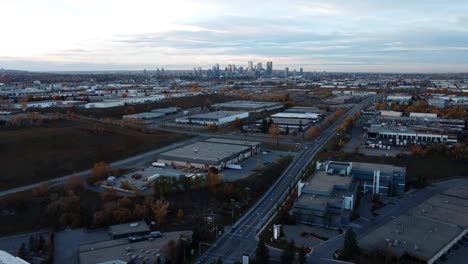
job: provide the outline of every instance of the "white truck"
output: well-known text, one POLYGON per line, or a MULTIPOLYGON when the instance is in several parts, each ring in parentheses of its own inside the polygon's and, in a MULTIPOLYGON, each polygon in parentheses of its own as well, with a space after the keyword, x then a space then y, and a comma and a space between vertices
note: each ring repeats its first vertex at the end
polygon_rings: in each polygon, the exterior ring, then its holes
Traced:
POLYGON ((226 164, 226 168, 231 169, 240 170, 242 169, 242 165, 236 164, 226 164))
POLYGON ((160 174, 155 174, 146 178, 146 181, 150 182, 155 180, 160 177, 160 174))
POLYGON ((154 167, 166 167, 166 164, 161 162, 153 162, 152 165, 154 167))

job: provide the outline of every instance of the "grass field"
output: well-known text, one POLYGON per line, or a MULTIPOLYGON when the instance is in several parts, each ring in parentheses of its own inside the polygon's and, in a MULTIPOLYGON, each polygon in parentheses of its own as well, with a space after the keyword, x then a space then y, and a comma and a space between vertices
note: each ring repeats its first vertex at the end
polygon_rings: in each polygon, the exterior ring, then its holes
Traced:
POLYGON ((109 162, 126 158, 133 155, 167 145, 173 142, 188 138, 184 135, 162 132, 151 134, 146 134, 132 130, 118 127, 99 124, 96 130, 96 124, 83 121, 72 120, 74 121, 59 121, 40 127, 35 127, 11 130, 0 129, 0 166, 2 170, 0 177, 0 190, 20 186, 66 175, 75 172, 91 168, 93 164, 100 161, 109 162))

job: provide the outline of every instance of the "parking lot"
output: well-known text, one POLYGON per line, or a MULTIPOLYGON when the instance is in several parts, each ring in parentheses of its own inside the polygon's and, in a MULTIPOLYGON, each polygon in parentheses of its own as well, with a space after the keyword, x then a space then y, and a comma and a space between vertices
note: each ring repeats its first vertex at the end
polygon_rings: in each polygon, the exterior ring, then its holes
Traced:
POLYGON ((94 231, 88 231, 82 227, 81 229, 77 229, 61 231, 55 233, 54 263, 78 264, 79 260, 78 256, 79 254, 78 247, 82 244, 92 243, 109 240, 110 236, 107 229, 102 229, 94 231))
POLYGON ((283 157, 289 156, 293 156, 297 154, 296 152, 272 151, 265 151, 253 156, 246 160, 241 161, 239 164, 243 166, 241 170, 229 169, 225 169, 221 172, 223 175, 221 179, 228 182, 233 181, 239 180, 247 177, 253 174, 256 170, 260 170, 278 160, 283 157))

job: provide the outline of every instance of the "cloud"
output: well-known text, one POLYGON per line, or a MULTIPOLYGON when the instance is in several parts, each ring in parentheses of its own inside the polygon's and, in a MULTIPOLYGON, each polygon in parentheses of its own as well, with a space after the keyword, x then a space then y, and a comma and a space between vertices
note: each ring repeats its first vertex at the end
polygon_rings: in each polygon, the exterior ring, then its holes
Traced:
MULTIPOLYGON (((31 0, 19 0, 12 3, 11 12, 0 18, 2 24, 18 21, 15 27, 6 27, 0 46, 0 67, 12 63, 22 69, 38 65, 55 68, 59 65, 76 69, 83 64, 83 69, 105 67, 112 69, 127 66, 132 68, 168 65, 175 68, 200 66, 207 67, 215 63, 226 64, 232 63, 243 65, 249 60, 273 60, 278 67, 285 65, 296 65, 315 69, 321 65, 325 68, 342 65, 347 68, 365 69, 374 70, 377 64, 382 69, 400 64, 411 65, 420 69, 422 64, 445 71, 452 64, 454 70, 460 70, 468 60, 467 44, 468 38, 467 1, 454 0, 449 4, 434 0, 415 3, 401 0, 389 1, 349 1, 339 0, 321 1, 301 0, 279 1, 253 1, 249 0, 227 1, 204 0, 189 2, 180 0, 170 1, 135 0, 131 2, 118 0, 112 1, 70 0, 66 1, 44 0, 39 4, 31 0), (17 20, 18 14, 25 14, 25 20, 17 20)), ((409 70, 410 66, 394 68, 409 70)))

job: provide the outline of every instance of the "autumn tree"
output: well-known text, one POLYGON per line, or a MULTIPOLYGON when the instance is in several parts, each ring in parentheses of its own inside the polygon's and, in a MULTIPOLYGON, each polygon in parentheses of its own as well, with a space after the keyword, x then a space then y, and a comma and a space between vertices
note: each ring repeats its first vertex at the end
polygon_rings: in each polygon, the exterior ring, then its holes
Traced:
POLYGON ((230 126, 235 129, 242 129, 243 125, 243 123, 242 119, 238 118, 235 119, 235 120, 230 123, 230 126))
POLYGON ((126 93, 122 93, 121 97, 123 98, 127 98, 128 96, 128 94, 126 93))
POLYGON ((168 201, 164 200, 155 200, 151 207, 154 217, 156 220, 159 226, 160 226, 166 222, 167 212, 168 214, 168 209, 170 204, 168 201))
POLYGON ((96 179, 103 179, 108 176, 109 171, 110 169, 107 163, 101 161, 101 162, 95 164, 92 169, 91 172, 91 176, 95 178, 96 179))
POLYGON ((133 106, 129 106, 124 110, 124 114, 127 115, 135 114, 136 112, 135 108, 133 106))
POLYGON ((177 212, 177 218, 180 224, 181 222, 182 224, 182 222, 184 218, 184 212, 183 210, 179 208, 177 212))
POLYGON ((220 184, 220 175, 219 170, 215 167, 210 167, 208 171, 207 180, 208 185, 211 186, 215 186, 219 184, 220 184))
POLYGON ((81 177, 77 175, 73 175, 68 178, 66 184, 65 183, 65 188, 68 190, 80 190, 84 189, 85 183, 84 179, 81 177))
POLYGON ((47 194, 48 190, 49 192, 49 187, 47 183, 45 182, 41 182, 43 183, 40 183, 37 189, 37 194, 38 196, 42 196, 46 194, 47 194))
POLYGON ((269 129, 269 133, 272 137, 272 138, 276 140, 277 144, 278 145, 279 145, 279 141, 280 133, 281 133, 280 129, 278 125, 273 123, 270 127, 269 129))
POLYGON ((116 200, 118 197, 117 191, 114 189, 105 189, 101 194, 101 199, 103 202, 107 202, 116 200))
POLYGON ((28 103, 26 102, 21 102, 20 104, 22 109, 25 110, 26 110, 26 109, 28 105, 28 103))
POLYGON ((422 156, 424 155, 424 151, 421 147, 417 146, 414 146, 410 148, 410 151, 413 156, 422 156))
POLYGON ((207 130, 211 132, 214 132, 218 130, 218 125, 214 123, 212 123, 207 126, 207 130))
POLYGON ((120 188, 126 190, 131 190, 132 188, 132 186, 129 181, 122 181, 120 185, 120 188))
POLYGON ((306 130, 305 134, 305 138, 308 140, 310 140, 318 137, 319 135, 320 137, 321 129, 318 127, 310 127, 310 128, 306 130))

